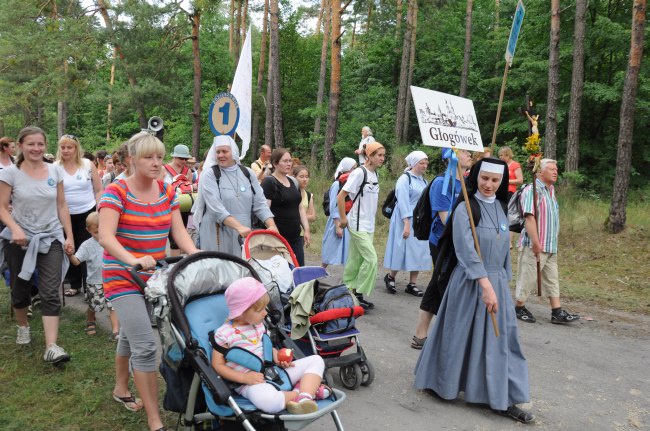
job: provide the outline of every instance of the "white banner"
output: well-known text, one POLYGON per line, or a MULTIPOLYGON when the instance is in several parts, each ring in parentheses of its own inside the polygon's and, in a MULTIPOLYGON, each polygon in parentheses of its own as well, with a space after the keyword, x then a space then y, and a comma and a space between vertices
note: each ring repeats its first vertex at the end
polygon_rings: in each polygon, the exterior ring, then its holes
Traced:
POLYGON ((483 151, 483 145, 473 104, 471 100, 427 89, 411 86, 411 92, 424 145, 431 146, 463 149, 471 151, 483 151))
POLYGON ((251 39, 251 30, 249 26, 246 36, 245 42, 241 52, 235 75, 230 93, 235 97, 238 103, 240 113, 239 122, 236 129, 236 133, 242 141, 242 145, 240 153, 240 161, 244 158, 249 147, 251 136, 252 95, 252 62, 251 39))

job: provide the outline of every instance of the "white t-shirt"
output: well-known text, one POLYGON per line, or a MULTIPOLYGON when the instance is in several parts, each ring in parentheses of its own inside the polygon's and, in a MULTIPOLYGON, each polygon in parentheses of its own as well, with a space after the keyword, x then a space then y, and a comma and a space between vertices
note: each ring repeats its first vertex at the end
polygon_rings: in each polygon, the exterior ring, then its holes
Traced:
POLYGON ((78 169, 71 175, 61 166, 64 173, 64 188, 66 201, 71 215, 78 214, 82 214, 92 209, 96 204, 92 180, 92 170, 90 161, 86 159, 82 159, 82 167, 78 169))
POLYGON ((4 169, 0 170, 0 181, 4 182, 11 187, 12 217, 20 227, 33 233, 50 232, 62 228, 58 215, 57 204, 57 184, 63 181, 63 170, 58 166, 47 164, 49 177, 36 180, 22 171, 14 165, 4 169))
MULTIPOLYGON (((378 177, 376 173, 366 169, 367 174, 366 181, 362 195, 358 197, 348 215, 348 225, 352 230, 373 233, 375 228, 375 218, 378 204, 379 192, 378 177), (357 227, 357 218, 358 220, 358 230, 357 227)), ((364 174, 364 168, 357 167, 349 176, 347 181, 342 189, 349 193, 350 199, 354 200, 360 189, 364 174)))
POLYGON ((365 153, 365 145, 369 144, 370 143, 375 142, 375 140, 373 136, 366 136, 368 137, 364 138, 360 141, 359 148, 358 148, 360 152, 359 155, 359 165, 363 165, 364 164, 366 160, 365 153))
POLYGON ((81 244, 75 255, 79 261, 86 262, 87 272, 87 283, 92 284, 102 284, 103 249, 97 240, 96 241, 92 236, 81 244))

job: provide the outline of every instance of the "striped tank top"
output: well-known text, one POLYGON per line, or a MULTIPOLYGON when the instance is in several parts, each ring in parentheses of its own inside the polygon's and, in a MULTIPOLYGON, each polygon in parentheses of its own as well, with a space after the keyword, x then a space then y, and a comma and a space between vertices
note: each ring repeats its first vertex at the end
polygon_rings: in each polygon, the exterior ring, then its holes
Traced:
MULTIPOLYGON (((129 190, 125 180, 121 179, 109 184, 102 195, 99 206, 99 212, 104 208, 110 208, 120 214, 115 236, 117 240, 126 250, 137 258, 148 255, 157 260, 164 259, 167 240, 171 225, 172 212, 179 209, 177 196, 171 187, 158 180, 160 191, 159 198, 153 202, 143 202, 137 199, 129 190)), ((113 257, 105 249, 103 257, 103 271, 104 292, 107 299, 112 300, 125 295, 136 294, 143 294, 142 290, 135 284, 130 274, 131 267, 113 257)), ((139 272, 145 282, 152 273, 145 272, 139 272)))

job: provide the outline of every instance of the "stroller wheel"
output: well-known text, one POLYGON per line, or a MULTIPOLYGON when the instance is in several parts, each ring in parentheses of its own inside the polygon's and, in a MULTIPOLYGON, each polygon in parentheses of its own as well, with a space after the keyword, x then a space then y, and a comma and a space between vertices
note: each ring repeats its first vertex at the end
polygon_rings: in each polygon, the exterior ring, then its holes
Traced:
POLYGON ((360 364, 360 368, 363 375, 361 383, 362 386, 369 386, 374 380, 375 376, 375 372, 374 368, 370 362, 366 360, 366 361, 360 364))
POLYGON ((354 390, 358 388, 361 384, 363 379, 363 375, 361 369, 357 363, 345 366, 339 368, 339 375, 342 385, 347 389, 354 390))

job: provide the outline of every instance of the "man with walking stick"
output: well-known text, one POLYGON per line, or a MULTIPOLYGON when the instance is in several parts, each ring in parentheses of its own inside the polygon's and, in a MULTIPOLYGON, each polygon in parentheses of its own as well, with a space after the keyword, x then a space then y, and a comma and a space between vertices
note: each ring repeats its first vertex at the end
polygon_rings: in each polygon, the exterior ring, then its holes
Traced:
POLYGON ((550 159, 542 159, 540 163, 540 170, 535 183, 537 195, 537 205, 535 205, 532 186, 527 187, 521 194, 521 207, 525 217, 525 228, 522 232, 519 242, 518 274, 515 295, 516 302, 515 309, 517 318, 525 322, 533 323, 537 320, 525 306, 528 296, 541 281, 542 293, 549 298, 552 311, 551 322, 555 324, 571 323, 579 319, 579 315, 569 313, 561 307, 560 300, 559 278, 557 258, 559 225, 559 210, 555 194, 554 186, 558 177, 557 161, 550 159), (535 211, 538 215, 538 221, 535 220, 535 211))

